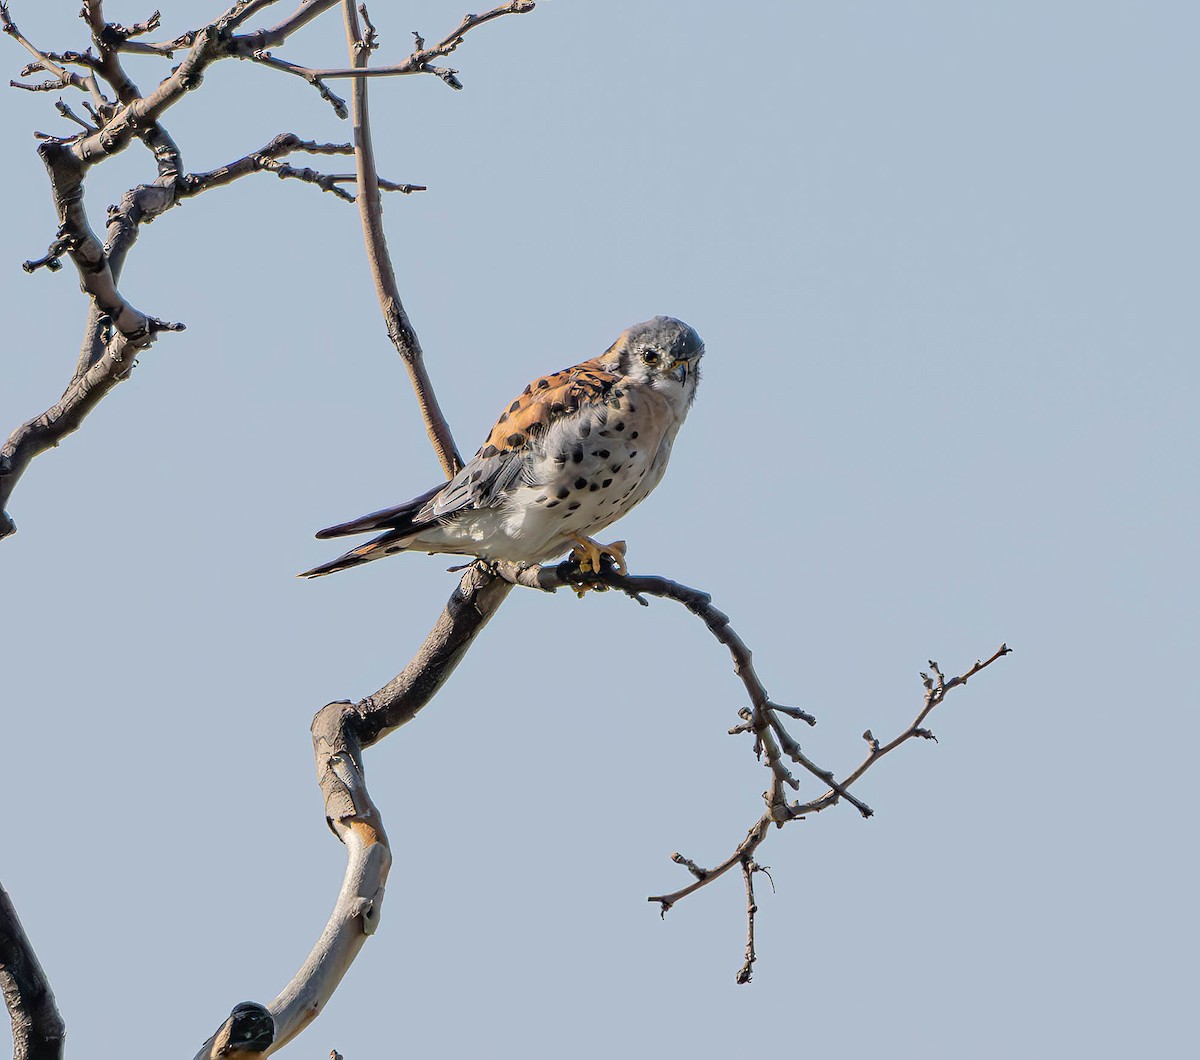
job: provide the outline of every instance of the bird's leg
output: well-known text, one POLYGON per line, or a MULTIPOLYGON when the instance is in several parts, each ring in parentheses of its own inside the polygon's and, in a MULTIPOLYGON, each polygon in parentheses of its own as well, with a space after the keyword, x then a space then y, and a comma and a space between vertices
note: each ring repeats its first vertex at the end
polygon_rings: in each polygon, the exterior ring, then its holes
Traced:
POLYGON ((619 541, 606 545, 601 545, 592 539, 571 533, 570 538, 576 543, 571 553, 577 561, 582 573, 600 573, 602 569, 602 558, 607 555, 612 561, 618 573, 624 576, 627 572, 625 554, 627 546, 625 541, 619 541))

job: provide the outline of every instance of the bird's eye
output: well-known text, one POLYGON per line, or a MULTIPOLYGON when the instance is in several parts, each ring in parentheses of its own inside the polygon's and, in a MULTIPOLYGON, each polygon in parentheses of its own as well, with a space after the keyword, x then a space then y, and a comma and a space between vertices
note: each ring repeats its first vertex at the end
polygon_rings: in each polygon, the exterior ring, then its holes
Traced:
POLYGON ((661 355, 657 350, 649 349, 643 352, 642 357, 645 364, 649 366, 657 365, 661 360, 661 355))

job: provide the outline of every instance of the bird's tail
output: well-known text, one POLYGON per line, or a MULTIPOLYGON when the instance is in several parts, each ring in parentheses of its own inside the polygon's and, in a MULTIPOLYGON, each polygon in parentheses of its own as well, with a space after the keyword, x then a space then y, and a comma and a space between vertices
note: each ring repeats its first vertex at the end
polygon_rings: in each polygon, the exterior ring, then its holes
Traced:
POLYGON ((315 578, 343 570, 406 550, 412 537, 411 532, 389 531, 349 551, 337 558, 301 573, 298 577, 315 578))
POLYGON ((445 487, 445 482, 432 488, 420 496, 397 506, 380 510, 347 522, 324 528, 316 533, 318 540, 383 530, 412 530, 428 521, 417 518, 428 501, 445 487))
POLYGON ((322 529, 315 534, 319 540, 382 530, 386 532, 333 560, 301 573, 298 577, 315 578, 349 568, 405 550, 417 534, 430 524, 430 520, 417 518, 429 500, 444 488, 443 483, 412 500, 394 507, 374 512, 350 521, 322 529))

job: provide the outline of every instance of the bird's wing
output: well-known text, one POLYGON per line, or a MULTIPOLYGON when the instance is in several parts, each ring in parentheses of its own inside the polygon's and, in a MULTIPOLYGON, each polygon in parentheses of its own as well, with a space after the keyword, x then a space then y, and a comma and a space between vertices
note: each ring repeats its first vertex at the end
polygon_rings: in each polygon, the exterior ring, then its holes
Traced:
POLYGON ((413 500, 320 530, 315 536, 324 539, 382 530, 413 532, 463 510, 493 507, 502 503, 507 493, 519 483, 531 451, 554 423, 561 418, 577 413, 584 404, 604 404, 619 377, 601 368, 598 358, 535 380, 502 413, 479 452, 447 483, 439 484, 413 500))
POLYGON ((510 491, 521 483, 521 477, 528 467, 531 452, 537 450, 540 440, 559 419, 576 414, 584 405, 604 403, 619 377, 600 368, 596 361, 589 361, 533 381, 502 413, 484 444, 469 463, 417 513, 414 523, 428 523, 469 508, 480 509, 499 505, 510 491))
POLYGON ((620 377, 600 366, 600 357, 537 379, 529 384, 501 415, 478 454, 482 456, 527 449, 559 419, 576 413, 583 405, 604 403, 620 377))

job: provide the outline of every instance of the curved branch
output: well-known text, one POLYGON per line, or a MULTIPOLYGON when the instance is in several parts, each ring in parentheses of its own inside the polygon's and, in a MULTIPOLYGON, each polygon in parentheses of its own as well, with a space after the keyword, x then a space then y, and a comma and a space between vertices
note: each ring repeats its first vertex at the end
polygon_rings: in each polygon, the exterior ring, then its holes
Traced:
POLYGON ((413 718, 436 694, 513 587, 473 565, 466 572, 419 651, 403 672, 374 694, 355 704, 348 701, 331 702, 316 714, 312 726, 314 752, 327 822, 347 849, 347 867, 333 913, 315 946, 290 982, 270 1004, 242 1003, 203 1046, 196 1060, 215 1060, 232 1041, 238 1041, 240 1049, 268 1056, 302 1031, 324 1007, 380 919, 386 881, 392 858, 380 811, 371 800, 365 780, 361 751, 413 718))
POLYGON ((962 675, 946 680, 935 661, 929 661, 931 675, 921 674, 926 693, 923 707, 905 731, 882 747, 868 729, 864 734, 870 749, 866 761, 840 781, 805 755, 784 725, 784 716, 815 725, 816 718, 801 709, 773 703, 754 671, 751 651, 731 627, 728 616, 714 607, 707 593, 658 576, 633 576, 620 574, 610 565, 599 573, 582 573, 574 559, 549 567, 494 563, 487 569, 508 583, 551 592, 565 586, 581 593, 590 589, 618 589, 644 606, 648 595, 677 601, 702 620, 714 637, 730 651, 734 667, 750 698, 752 705, 739 711, 740 723, 729 730, 730 734, 753 733, 755 754, 771 770, 771 782, 763 797, 768 807, 731 854, 710 870, 678 852, 671 859, 691 872, 694 882, 671 893, 649 896, 648 901, 658 903, 663 917, 678 901, 711 883, 739 864, 742 868, 747 898, 747 944, 744 963, 737 976, 737 983, 749 983, 755 958, 753 872, 767 871, 756 863, 753 856, 773 825, 778 828, 811 813, 818 813, 844 800, 854 806, 864 818, 872 816, 873 810, 847 790, 880 758, 913 737, 934 738, 921 724, 950 691, 1012 651, 1004 644, 987 660, 979 660, 962 675), (800 786, 782 761, 784 755, 829 786, 820 797, 803 804, 787 801, 783 788, 800 786))

